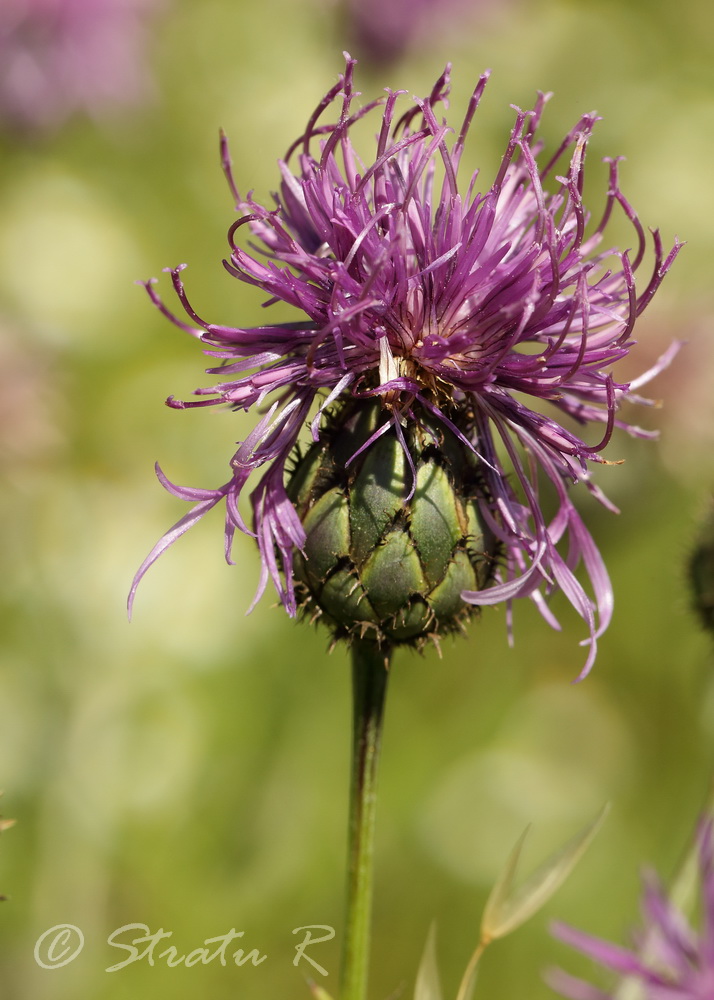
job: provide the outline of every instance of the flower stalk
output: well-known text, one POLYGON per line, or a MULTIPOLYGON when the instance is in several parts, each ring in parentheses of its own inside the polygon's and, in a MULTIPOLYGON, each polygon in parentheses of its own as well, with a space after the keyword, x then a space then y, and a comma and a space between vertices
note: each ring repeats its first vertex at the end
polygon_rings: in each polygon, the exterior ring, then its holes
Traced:
POLYGON ((349 856, 345 933, 342 957, 340 1000, 365 1000, 367 990, 372 896, 377 777, 390 652, 370 641, 356 640, 352 646, 353 711, 352 760, 348 838, 349 856))

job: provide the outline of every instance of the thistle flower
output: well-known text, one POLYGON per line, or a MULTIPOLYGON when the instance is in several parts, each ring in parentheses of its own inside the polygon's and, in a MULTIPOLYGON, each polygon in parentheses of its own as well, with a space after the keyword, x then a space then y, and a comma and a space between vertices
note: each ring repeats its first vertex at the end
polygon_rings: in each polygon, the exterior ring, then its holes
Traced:
POLYGON ((555 936, 621 976, 623 981, 610 993, 558 971, 549 977, 552 986, 571 1000, 617 1000, 625 995, 642 1000, 710 1000, 714 995, 714 851, 713 820, 708 818, 700 821, 697 836, 702 915, 702 929, 697 933, 668 895, 655 874, 649 871, 645 876, 642 904, 644 926, 638 934, 632 951, 557 923, 552 930, 555 936))
POLYGON ((0 6, 0 119, 15 128, 43 131, 58 127, 77 110, 96 116, 108 107, 119 107, 135 103, 144 96, 148 86, 148 76, 142 58, 147 14, 158 5, 154 0, 4 0, 0 6))
POLYGON ((463 588, 461 601, 479 607, 530 596, 551 626, 559 627, 544 598, 560 588, 588 626, 590 648, 583 675, 595 660, 595 640, 611 620, 612 590, 602 558, 569 496, 569 485, 582 483, 604 503, 608 503, 589 477, 616 425, 641 438, 653 435, 622 422, 616 414, 623 399, 644 403, 635 390, 669 363, 675 346, 646 374, 631 383, 618 383, 608 369, 630 352, 635 321, 648 305, 681 247, 678 241, 666 256, 658 231, 653 232, 654 268, 642 291, 636 291, 635 275, 645 255, 646 233, 619 187, 617 158, 609 161, 609 186, 603 217, 592 226, 582 197, 585 153, 597 117, 583 115, 551 156, 545 159, 536 133, 548 95, 540 94, 532 111, 518 110, 496 177, 482 195, 477 189, 478 173, 460 184, 457 178, 465 143, 489 74, 481 76, 456 132, 436 115, 449 95, 449 66, 428 95, 397 115, 398 91, 359 106, 353 84, 354 60, 347 57, 346 68, 280 163, 281 185, 270 210, 236 189, 226 139, 221 137, 222 162, 240 217, 229 229, 230 257, 223 263, 229 274, 298 310, 296 321, 244 329, 215 324, 201 318, 187 298, 180 266, 171 271, 172 284, 189 321, 172 313, 148 281, 145 288, 164 316, 206 345, 206 353, 221 361, 216 384, 196 390, 197 402, 166 401, 177 408, 227 403, 236 409, 266 408, 231 460, 231 478, 216 490, 177 487, 156 467, 164 488, 195 505, 156 545, 138 571, 130 597, 149 566, 176 539, 219 502, 226 502, 225 545, 228 560, 235 528, 255 535, 263 563, 256 601, 271 579, 289 615, 297 612, 293 557, 306 546, 306 529, 286 486, 286 466, 307 420, 315 443, 353 408, 377 401, 381 416, 374 431, 342 462, 346 472, 386 434, 398 440, 409 472, 402 493, 405 503, 416 494, 418 475, 407 437, 418 427, 438 450, 446 434, 478 465, 477 505, 481 532, 491 535, 497 563, 487 578, 463 588), (633 226, 635 255, 602 245, 607 225, 618 206, 633 226), (363 164, 352 145, 352 129, 370 114, 379 118, 373 159, 363 164), (264 470, 252 494, 253 524, 249 529, 237 505, 250 474, 264 470), (592 444, 574 432, 576 425, 601 425, 592 444), (546 516, 539 497, 546 486, 556 501, 554 515, 546 516), (574 573, 580 561, 591 584, 591 597, 574 573), (249 252, 235 241, 246 226, 253 239, 249 252), (324 125, 319 120, 336 104, 336 120, 324 125))

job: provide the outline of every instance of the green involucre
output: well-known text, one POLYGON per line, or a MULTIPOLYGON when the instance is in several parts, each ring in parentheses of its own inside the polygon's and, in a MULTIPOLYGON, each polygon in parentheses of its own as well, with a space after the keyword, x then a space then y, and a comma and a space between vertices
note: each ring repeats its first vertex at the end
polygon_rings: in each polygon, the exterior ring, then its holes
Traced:
POLYGON ((483 589, 491 578, 496 547, 493 535, 484 527, 477 502, 484 494, 476 457, 454 435, 425 421, 402 429, 415 471, 416 479, 393 427, 352 461, 348 461, 389 416, 377 403, 370 402, 337 413, 324 437, 297 460, 288 489, 307 533, 304 552, 295 556, 294 573, 304 611, 322 619, 338 637, 367 637, 382 643, 418 644, 461 627, 478 609, 462 600, 461 591, 483 589))

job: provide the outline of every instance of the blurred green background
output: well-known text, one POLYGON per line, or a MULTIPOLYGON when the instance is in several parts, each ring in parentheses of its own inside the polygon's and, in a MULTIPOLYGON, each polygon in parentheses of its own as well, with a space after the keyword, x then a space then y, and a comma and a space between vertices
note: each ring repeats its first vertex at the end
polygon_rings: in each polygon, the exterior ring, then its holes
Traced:
MULTIPOLYGON (((187 288, 198 311, 216 322, 245 325, 261 321, 261 294, 227 276, 220 264, 234 209, 217 160, 217 128, 229 133, 238 184, 264 198, 278 183, 276 163, 341 69, 347 39, 337 0, 165 1, 149 47, 156 92, 127 116, 95 122, 77 118, 50 138, 3 136, 0 170, 1 552, 0 783, 3 813, 18 821, 0 840, 0 938, 0 995, 11 1000, 306 997, 305 973, 337 991, 338 940, 314 948, 329 977, 293 963, 296 927, 316 923, 342 929, 350 701, 348 659, 341 648, 327 656, 327 635, 290 621, 269 595, 246 617, 260 568, 252 540, 236 538, 234 569, 222 559, 222 515, 216 510, 160 560, 141 586, 131 626, 124 602, 133 573, 153 543, 186 509, 153 479, 155 459, 176 483, 209 487, 225 482, 228 459, 251 421, 217 409, 177 413, 162 406, 169 393, 185 399, 204 379, 201 351, 158 315, 135 282, 185 260, 187 288), (145 961, 110 975, 103 969, 126 956, 106 944, 111 931, 130 922, 168 930, 182 952, 235 928, 268 958, 257 967, 151 968, 145 961), (45 929, 66 921, 84 929, 86 948, 73 964, 51 972, 34 964, 33 943, 45 929)), ((452 996, 476 939, 485 895, 524 825, 535 824, 526 863, 535 864, 612 800, 612 816, 585 860, 544 913, 485 955, 477 998, 548 998, 541 971, 552 963, 587 972, 587 964, 547 935, 553 916, 619 940, 637 918, 640 862, 673 872, 708 789, 712 754, 714 650, 690 612, 685 567, 714 479, 714 343, 712 339, 714 88, 711 71, 714 12, 708 2, 512 2, 496 13, 484 3, 388 68, 360 64, 358 85, 367 99, 387 85, 424 95, 448 59, 454 62, 452 113, 457 122, 480 71, 494 69, 464 165, 492 170, 514 120, 509 105, 530 106, 537 89, 554 90, 542 131, 551 149, 583 112, 596 108, 603 117, 590 151, 586 200, 600 205, 607 181, 601 156, 623 154, 622 183, 646 226, 660 226, 666 246, 678 235, 689 242, 641 324, 631 374, 645 369, 674 336, 689 343, 652 389, 666 407, 629 416, 663 431, 658 445, 615 436, 607 456, 628 461, 596 478, 623 513, 615 518, 582 493, 579 500, 612 574, 617 609, 590 679, 572 684, 583 663, 582 626, 559 600, 564 632, 552 633, 527 601, 515 607, 515 649, 507 648, 504 610, 487 609, 466 640, 444 643, 444 656, 397 653, 388 705, 378 825, 372 998, 409 996, 430 922, 435 921, 445 995, 452 996)))

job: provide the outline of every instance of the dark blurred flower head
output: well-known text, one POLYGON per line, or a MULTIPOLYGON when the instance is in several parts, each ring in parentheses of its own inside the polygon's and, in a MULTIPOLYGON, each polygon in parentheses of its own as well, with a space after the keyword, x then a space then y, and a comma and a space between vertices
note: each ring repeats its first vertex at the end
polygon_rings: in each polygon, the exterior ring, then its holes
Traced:
POLYGON ((147 29, 147 17, 158 5, 157 0, 2 0, 0 7, 0 118, 7 127, 30 131, 45 131, 55 129, 76 112, 84 112, 100 118, 105 111, 139 103, 145 96, 150 83, 144 53, 147 29))
POLYGON ((637 935, 632 949, 626 949, 561 924, 556 924, 553 930, 556 937, 577 949, 601 965, 617 973, 621 980, 612 991, 605 991, 557 970, 548 977, 551 985, 570 1000, 617 1000, 625 995, 643 1000, 711 1000, 714 996, 714 842, 712 818, 700 821, 697 840, 699 857, 698 880, 701 896, 701 929, 696 931, 681 911, 671 900, 655 874, 651 872, 645 874, 642 902, 643 926, 637 935))
POLYGON ((361 455, 388 431, 404 443, 405 429, 424 424, 438 446, 440 430, 453 436, 477 459, 481 477, 480 518, 499 546, 499 565, 488 587, 462 592, 463 601, 483 606, 531 596, 550 625, 559 626, 543 597, 559 588, 588 625, 591 647, 585 671, 594 660, 596 639, 611 619, 612 590, 601 556, 569 496, 569 487, 581 482, 605 503, 589 475, 617 425, 640 437, 652 436, 620 420, 617 410, 624 399, 645 403, 635 390, 665 366, 674 348, 635 383, 618 383, 609 369, 630 352, 635 321, 648 305, 680 248, 665 253, 658 231, 653 232, 654 267, 641 290, 634 283, 646 250, 644 229, 620 189, 617 160, 609 160, 609 186, 603 217, 592 223, 582 200, 585 154, 596 118, 585 114, 547 158, 536 135, 547 96, 540 94, 532 111, 517 111, 495 179, 480 194, 478 173, 458 181, 461 155, 489 74, 480 78, 462 121, 453 130, 438 114, 449 95, 449 67, 428 96, 397 112, 398 91, 361 105, 353 86, 354 61, 348 58, 345 73, 325 96, 280 165, 281 185, 271 209, 236 190, 226 143, 222 143, 223 164, 241 216, 229 229, 230 256, 223 264, 232 276, 297 309, 296 321, 247 329, 214 324, 201 318, 187 300, 180 266, 170 273, 188 322, 172 314, 148 282, 147 291, 165 315, 205 345, 207 353, 220 361, 214 385, 197 390, 198 402, 167 401, 176 407, 219 405, 261 410, 253 432, 238 446, 229 481, 214 491, 176 487, 158 470, 165 488, 196 505, 152 550, 137 574, 135 584, 162 551, 217 503, 226 500, 226 552, 236 528, 255 534, 263 562, 258 597, 271 578, 288 613, 296 613, 292 556, 305 544, 305 531, 285 488, 286 463, 307 420, 314 440, 319 441, 327 415, 347 402, 379 400, 385 420, 359 449, 361 455), (621 210, 632 224, 635 252, 613 250, 603 240, 613 211, 621 210), (378 134, 373 155, 363 163, 351 143, 352 128, 368 115, 377 115, 378 134), (252 472, 264 473, 252 494, 252 533, 239 511, 238 500, 252 472), (590 595, 574 574, 580 562, 590 583, 590 595), (246 228, 253 240, 248 251, 235 241, 246 228), (335 107, 328 125, 320 119, 335 107))
POLYGON ((714 635, 714 498, 710 498, 705 515, 701 521, 695 545, 689 560, 689 574, 694 607, 704 628, 714 635))

